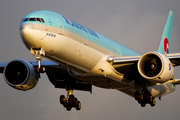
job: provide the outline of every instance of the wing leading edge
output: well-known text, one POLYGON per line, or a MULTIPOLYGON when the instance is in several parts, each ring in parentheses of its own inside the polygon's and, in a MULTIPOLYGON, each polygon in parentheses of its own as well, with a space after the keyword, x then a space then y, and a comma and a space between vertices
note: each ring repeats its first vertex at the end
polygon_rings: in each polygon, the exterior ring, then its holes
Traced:
MULTIPOLYGON (((68 89, 66 85, 66 84, 70 85, 71 89, 84 91, 88 91, 92 93, 92 85, 82 81, 74 77, 76 76, 72 75, 74 74, 69 68, 62 66, 55 62, 51 61, 42 61, 41 64, 45 69, 45 71, 44 71, 47 75, 50 81, 55 87, 55 88, 59 88, 68 89)), ((3 73, 5 68, 8 64, 12 62, 12 61, 8 62, 0 62, 0 73, 3 73)), ((33 65, 35 70, 38 66, 38 61, 30 61, 29 63, 33 65)), ((17 60, 12 60, 15 61, 20 61, 23 59, 15 59, 17 60)), ((40 78, 40 73, 39 76, 40 78)))
MULTIPOLYGON (((127 68, 125 69, 129 70, 127 69, 134 65, 137 64, 138 60, 142 57, 140 56, 115 56, 113 57, 109 57, 107 60, 108 62, 112 64, 112 65, 118 72, 123 73, 127 73, 124 71, 127 71, 123 68, 127 68)), ((179 66, 180 64, 180 53, 172 53, 164 55, 170 60, 174 67, 177 66, 179 66)))

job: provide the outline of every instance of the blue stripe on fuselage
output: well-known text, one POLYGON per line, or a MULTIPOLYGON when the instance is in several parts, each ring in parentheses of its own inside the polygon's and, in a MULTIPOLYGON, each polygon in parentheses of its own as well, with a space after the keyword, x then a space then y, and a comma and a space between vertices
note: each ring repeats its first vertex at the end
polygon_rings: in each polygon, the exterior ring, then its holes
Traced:
MULTIPOLYGON (((26 21, 26 23, 33 23, 46 25, 55 27, 59 28, 58 24, 56 19, 60 19, 61 20, 63 25, 62 29, 64 29, 74 33, 75 34, 80 36, 86 39, 87 39, 92 42, 109 50, 122 56, 128 56, 137 55, 141 55, 137 52, 136 52, 129 48, 115 41, 100 34, 94 31, 89 28, 82 25, 74 21, 59 14, 51 11, 35 11, 25 16, 24 18, 43 18, 45 22, 46 23, 41 23, 37 21, 26 21), (66 28, 70 28, 78 32, 75 32, 71 31, 68 29, 66 28), (77 33, 81 33, 82 34, 77 34, 77 33)), ((20 23, 23 24, 24 22, 20 23)))

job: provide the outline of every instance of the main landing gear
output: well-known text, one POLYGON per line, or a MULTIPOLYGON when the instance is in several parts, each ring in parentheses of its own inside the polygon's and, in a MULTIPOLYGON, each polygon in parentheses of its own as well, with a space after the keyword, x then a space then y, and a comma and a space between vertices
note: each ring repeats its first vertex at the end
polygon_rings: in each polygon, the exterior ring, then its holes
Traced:
POLYGON ((62 95, 60 97, 60 103, 68 110, 66 111, 70 111, 72 108, 73 107, 77 109, 75 110, 80 110, 81 108, 81 104, 79 100, 78 102, 78 100, 73 94, 73 90, 68 90, 67 94, 68 94, 66 98, 64 97, 66 96, 62 95))
POLYGON ((142 106, 140 107, 145 107, 146 104, 150 104, 153 108, 154 107, 156 103, 155 98, 147 91, 149 90, 146 90, 142 92, 142 94, 139 93, 139 91, 136 91, 134 95, 136 101, 137 99, 138 103, 142 106))

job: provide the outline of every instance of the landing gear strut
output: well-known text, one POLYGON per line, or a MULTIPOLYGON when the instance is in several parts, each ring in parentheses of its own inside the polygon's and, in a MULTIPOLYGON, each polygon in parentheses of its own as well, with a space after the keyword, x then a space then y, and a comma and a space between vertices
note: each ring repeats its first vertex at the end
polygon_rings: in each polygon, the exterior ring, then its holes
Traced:
POLYGON ((42 73, 46 70, 45 69, 42 65, 41 67, 41 56, 45 56, 45 52, 42 48, 32 49, 31 47, 31 54, 35 56, 36 55, 37 55, 36 59, 38 62, 38 67, 36 68, 36 72, 38 73, 42 73))
POLYGON ((67 96, 66 99, 64 95, 61 95, 60 98, 60 103, 68 110, 66 111, 70 111, 72 108, 73 107, 77 108, 76 109, 76 110, 80 110, 81 108, 81 104, 79 100, 78 102, 78 100, 73 94, 73 90, 68 90, 67 92, 67 96))
POLYGON ((139 91, 136 91, 134 95, 136 101, 137 99, 138 103, 142 106, 140 107, 145 107, 145 105, 149 103, 152 107, 154 107, 156 103, 155 98, 147 91, 149 90, 146 90, 142 92, 142 94, 139 93, 139 91))

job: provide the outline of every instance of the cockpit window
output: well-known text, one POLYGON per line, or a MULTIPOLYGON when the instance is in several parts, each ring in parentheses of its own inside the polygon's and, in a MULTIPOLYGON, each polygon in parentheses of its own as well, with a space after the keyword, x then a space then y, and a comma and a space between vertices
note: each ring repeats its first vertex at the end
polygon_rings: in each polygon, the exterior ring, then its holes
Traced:
POLYGON ((29 21, 36 21, 36 18, 29 18, 29 21))
POLYGON ((40 18, 42 23, 45 23, 44 19, 40 18))
POLYGON ((23 22, 29 21, 28 20, 28 18, 25 18, 23 22))
POLYGON ((43 18, 25 18, 21 21, 23 22, 32 21, 37 21, 42 23, 46 23, 45 22, 43 18))
POLYGON ((37 21, 41 22, 41 19, 39 18, 37 18, 37 21))

